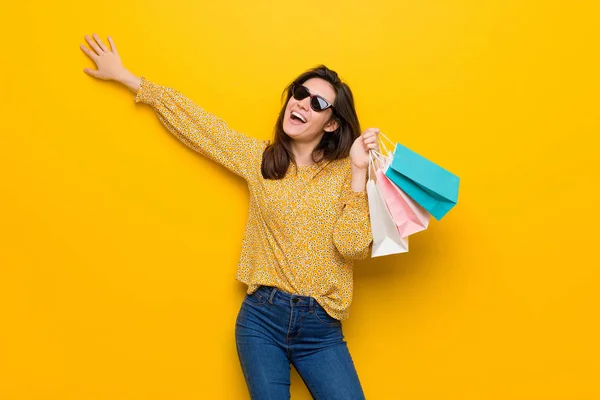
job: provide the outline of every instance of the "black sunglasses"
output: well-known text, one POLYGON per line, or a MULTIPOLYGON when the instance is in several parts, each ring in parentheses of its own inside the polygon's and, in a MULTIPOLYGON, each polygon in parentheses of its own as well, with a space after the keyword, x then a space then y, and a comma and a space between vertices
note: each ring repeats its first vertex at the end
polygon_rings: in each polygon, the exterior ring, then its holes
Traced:
POLYGON ((292 96, 297 100, 302 100, 306 98, 306 97, 310 97, 310 105, 313 110, 317 112, 321 112, 331 107, 333 112, 335 110, 332 104, 325 99, 319 95, 315 95, 311 94, 309 90, 304 86, 297 83, 292 84, 292 96))

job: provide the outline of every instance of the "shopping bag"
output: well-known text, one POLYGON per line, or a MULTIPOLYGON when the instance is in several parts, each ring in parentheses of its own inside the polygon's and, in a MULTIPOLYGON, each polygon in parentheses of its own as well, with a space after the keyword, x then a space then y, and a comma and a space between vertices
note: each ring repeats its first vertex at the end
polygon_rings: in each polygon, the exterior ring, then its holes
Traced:
POLYGON ((399 143, 392 143, 394 146, 389 167, 385 171, 385 175, 417 203, 438 220, 444 217, 446 213, 457 204, 460 179, 459 177, 413 151, 399 143))
POLYGON ((367 193, 369 206, 371 228, 373 237, 372 253, 371 257, 375 257, 408 252, 408 238, 402 238, 399 233, 388 209, 382 197, 375 179, 375 167, 372 160, 372 156, 370 153, 370 163, 368 171, 367 193), (373 167, 373 175, 370 173, 373 167))
MULTIPOLYGON (((425 230, 429 224, 431 215, 425 209, 420 206, 397 186, 393 184, 385 174, 381 167, 376 170, 377 185, 399 233, 403 238, 415 233, 425 230)), ((377 152, 373 151, 377 160, 385 165, 390 161, 377 152)))

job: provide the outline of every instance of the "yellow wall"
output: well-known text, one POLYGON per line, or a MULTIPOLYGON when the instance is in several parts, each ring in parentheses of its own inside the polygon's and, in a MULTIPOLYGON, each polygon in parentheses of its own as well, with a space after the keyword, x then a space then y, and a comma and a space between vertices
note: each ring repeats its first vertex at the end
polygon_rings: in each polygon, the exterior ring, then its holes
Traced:
MULTIPOLYGON (((283 87, 297 74, 321 62, 336 70, 353 87, 363 128, 376 127, 462 177, 459 205, 427 231, 411 237, 411 252, 356 264, 356 291, 350 318, 343 327, 368 399, 600 399, 599 331, 598 192, 600 116, 600 5, 595 1, 474 0, 261 2, 125 1, 110 3, 38 0, 12 3, 2 17, 0 180, 0 399, 248 399, 235 348, 234 323, 246 288, 234 279, 249 198, 243 180, 191 151, 169 134, 147 106, 134 104, 133 94, 120 85, 95 80, 82 71, 94 65, 79 48, 85 34, 112 35, 130 71, 176 88, 241 131, 258 138, 270 139, 283 87)), ((293 371, 292 399, 308 399, 310 394, 293 371)))

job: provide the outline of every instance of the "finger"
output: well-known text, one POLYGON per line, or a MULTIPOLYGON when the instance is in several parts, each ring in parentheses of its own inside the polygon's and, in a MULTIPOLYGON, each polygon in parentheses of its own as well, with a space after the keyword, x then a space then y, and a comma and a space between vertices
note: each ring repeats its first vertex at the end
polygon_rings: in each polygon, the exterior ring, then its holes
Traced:
POLYGON ((81 44, 80 47, 85 54, 87 55, 95 61, 97 54, 87 48, 85 45, 81 44))
POLYGON ((369 137, 373 135, 374 135, 379 132, 379 129, 377 128, 368 128, 363 134, 364 136, 369 137))
POLYGON ((370 145, 378 147, 378 142, 375 137, 369 137, 371 138, 367 138, 363 141, 365 145, 370 145))
POLYGON ((365 141, 369 143, 373 143, 377 142, 377 136, 376 138, 375 134, 369 134, 369 136, 366 136, 364 139, 365 141))
POLYGON ((109 52, 108 48, 106 46, 102 41, 100 37, 96 34, 93 34, 93 37, 96 41, 101 49, 105 52, 109 52))
POLYGON ((89 45, 93 48, 95 52, 99 55, 103 52, 94 40, 92 39, 87 35, 86 34, 85 38, 89 45))
POLYGON ((365 140, 369 140, 369 142, 377 142, 379 141, 379 137, 378 136, 379 132, 369 132, 369 133, 365 135, 365 140))
POLYGON ((118 52, 115 44, 111 37, 112 36, 108 36, 108 40, 111 47, 112 51, 114 54, 118 54, 118 52))
POLYGON ((84 72, 93 77, 98 78, 99 76, 98 72, 99 71, 90 69, 85 67, 84 72))

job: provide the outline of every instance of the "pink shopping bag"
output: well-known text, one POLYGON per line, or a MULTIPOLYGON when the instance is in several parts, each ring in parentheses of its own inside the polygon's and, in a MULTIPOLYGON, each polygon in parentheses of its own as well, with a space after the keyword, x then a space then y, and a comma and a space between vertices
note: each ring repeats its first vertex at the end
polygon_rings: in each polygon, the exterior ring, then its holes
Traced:
POLYGON ((415 202, 389 179, 385 174, 383 169, 379 168, 376 171, 377 182, 382 196, 401 237, 406 237, 417 232, 425 230, 428 226, 431 215, 423 208, 415 202))

